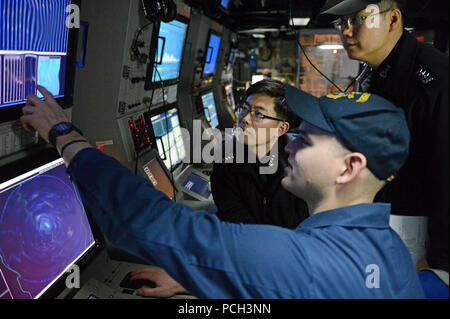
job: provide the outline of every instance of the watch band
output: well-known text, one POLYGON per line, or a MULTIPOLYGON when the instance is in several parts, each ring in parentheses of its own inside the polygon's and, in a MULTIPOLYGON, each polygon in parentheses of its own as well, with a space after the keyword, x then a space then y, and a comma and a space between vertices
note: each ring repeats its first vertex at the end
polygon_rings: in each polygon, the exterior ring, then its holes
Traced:
POLYGON ((69 122, 60 122, 52 127, 48 134, 50 144, 54 147, 56 147, 56 139, 58 136, 62 136, 68 134, 73 131, 74 131, 78 132, 81 136, 82 135, 84 134, 76 127, 71 123, 69 122))

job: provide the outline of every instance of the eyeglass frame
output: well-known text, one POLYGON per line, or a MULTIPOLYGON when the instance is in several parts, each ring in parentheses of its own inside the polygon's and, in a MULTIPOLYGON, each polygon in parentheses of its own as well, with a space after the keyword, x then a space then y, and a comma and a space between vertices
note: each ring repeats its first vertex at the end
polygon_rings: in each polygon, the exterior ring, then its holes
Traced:
POLYGON ((248 106, 249 110, 245 111, 245 116, 250 113, 252 120, 256 119, 259 121, 261 121, 265 119, 269 119, 284 122, 286 122, 286 120, 281 119, 277 118, 262 114, 260 111, 256 110, 253 109, 256 107, 252 107, 246 100, 243 104, 238 106, 239 116, 240 117, 246 109, 244 106, 248 106), (256 115, 256 111, 257 112, 261 113, 262 118, 258 118, 258 116, 256 115))
POLYGON ((392 8, 386 10, 368 15, 369 16, 357 16, 356 14, 349 17, 345 19, 340 18, 332 22, 334 28, 340 31, 341 31, 345 30, 350 24, 353 28, 357 25, 356 21, 359 20, 359 26, 361 26, 366 19, 372 16, 379 14, 385 13, 390 11, 394 9, 392 8), (356 24, 351 24, 349 20, 353 19, 355 23, 356 24), (341 24, 344 27, 340 28, 341 24), (343 25, 345 22, 345 26, 343 25))

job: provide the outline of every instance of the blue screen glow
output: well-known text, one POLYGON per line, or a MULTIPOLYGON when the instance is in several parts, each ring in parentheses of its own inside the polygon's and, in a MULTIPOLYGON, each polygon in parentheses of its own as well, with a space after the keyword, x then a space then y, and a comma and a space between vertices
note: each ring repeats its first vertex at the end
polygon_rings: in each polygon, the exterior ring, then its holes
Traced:
POLYGON ((66 11, 70 4, 71 0, 34 1, 0 0, 0 10, 2 14, 0 21, 0 108, 25 103, 27 95, 36 93, 36 84, 42 85, 57 97, 64 97, 64 90, 68 43, 68 29, 65 23, 71 10, 66 11))
POLYGON ((230 5, 230 0, 222 0, 220 4, 223 8, 228 9, 229 3, 230 5))
POLYGON ((169 23, 161 22, 158 43, 157 61, 161 61, 161 53, 162 55, 162 63, 157 66, 158 73, 154 69, 152 80, 153 83, 158 82, 178 79, 180 71, 182 58, 183 50, 187 29, 187 24, 175 20, 169 23))
POLYGON ((204 113, 211 127, 214 128, 218 126, 218 120, 215 103, 214 98, 214 96, 212 92, 211 92, 204 95, 202 95, 202 99, 204 111, 204 113))
POLYGON ((205 75, 214 74, 216 67, 217 60, 221 42, 221 37, 211 33, 210 37, 208 47, 206 54, 206 58, 205 65, 203 73, 205 75))

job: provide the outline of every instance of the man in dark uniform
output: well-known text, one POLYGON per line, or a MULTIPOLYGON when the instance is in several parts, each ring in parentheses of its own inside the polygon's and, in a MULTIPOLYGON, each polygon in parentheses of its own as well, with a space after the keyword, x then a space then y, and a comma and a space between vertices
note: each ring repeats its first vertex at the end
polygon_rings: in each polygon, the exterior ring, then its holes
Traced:
POLYGON ((217 216, 223 221, 238 223, 259 224, 268 224, 293 229, 301 222, 309 216, 306 204, 303 200, 291 194, 281 186, 281 181, 284 176, 284 170, 288 165, 287 161, 288 155, 284 150, 285 146, 293 139, 286 134, 290 127, 298 127, 295 118, 299 120, 289 109, 285 102, 285 85, 279 81, 267 79, 251 85, 246 93, 246 102, 240 107, 239 126, 243 131, 244 138, 238 138, 239 142, 235 140, 234 147, 236 155, 236 143, 244 144, 244 161, 239 162, 237 156, 225 156, 223 163, 215 164, 211 178, 211 184, 213 197, 218 209, 217 216), (264 167, 268 173, 260 173, 264 167), (257 155, 252 157, 249 152, 257 155))
POLYGON ((449 188, 449 144, 448 57, 430 45, 420 43, 404 29, 403 1, 345 0, 321 13, 331 15, 338 19, 334 21, 335 27, 341 31, 345 48, 350 58, 365 62, 369 69, 361 77, 361 90, 383 96, 405 111, 411 134, 410 156, 395 180, 382 189, 377 195, 376 201, 392 202, 392 213, 402 215, 428 216, 429 247, 426 261, 431 268, 441 269, 448 272, 449 188))

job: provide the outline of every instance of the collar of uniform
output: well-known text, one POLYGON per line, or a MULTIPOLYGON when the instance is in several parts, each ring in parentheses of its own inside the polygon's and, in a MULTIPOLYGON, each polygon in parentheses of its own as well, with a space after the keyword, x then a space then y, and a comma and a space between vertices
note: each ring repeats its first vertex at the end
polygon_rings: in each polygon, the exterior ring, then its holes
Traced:
POLYGON ((300 224, 297 229, 302 230, 321 227, 334 226, 356 227, 363 228, 389 228, 389 220, 391 205, 386 203, 375 203, 373 204, 360 204, 326 211, 312 215, 300 224))

